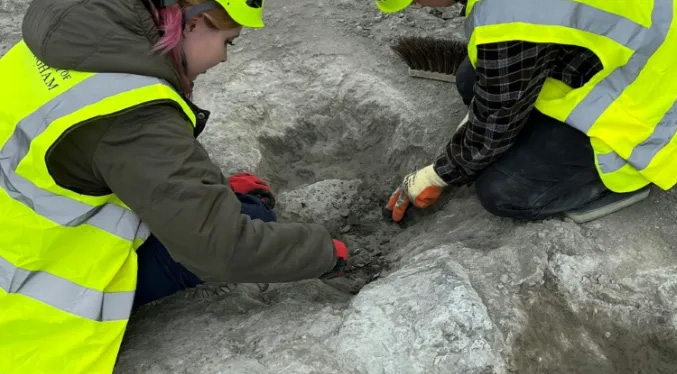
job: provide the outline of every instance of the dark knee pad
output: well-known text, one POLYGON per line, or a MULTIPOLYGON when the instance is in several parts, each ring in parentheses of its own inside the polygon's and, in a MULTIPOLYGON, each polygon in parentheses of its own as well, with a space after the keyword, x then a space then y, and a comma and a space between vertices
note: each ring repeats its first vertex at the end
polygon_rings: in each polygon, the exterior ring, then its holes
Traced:
POLYGON ((476 81, 476 73, 472 65, 467 56, 457 69, 456 76, 456 86, 459 93, 465 105, 468 106, 470 103, 474 95, 474 88, 476 81))
POLYGON ((504 207, 503 201, 503 197, 501 193, 499 184, 494 179, 488 178, 479 178, 475 183, 477 196, 483 208, 493 215, 502 216, 506 216, 507 212, 503 211, 502 207, 504 207))
POLYGON ((502 173, 492 170, 487 170, 481 174, 475 183, 476 191, 479 200, 484 209, 490 213, 497 216, 521 219, 532 219, 538 216, 538 207, 531 207, 529 204, 529 191, 524 190, 522 185, 517 185, 511 181, 511 178, 502 173))

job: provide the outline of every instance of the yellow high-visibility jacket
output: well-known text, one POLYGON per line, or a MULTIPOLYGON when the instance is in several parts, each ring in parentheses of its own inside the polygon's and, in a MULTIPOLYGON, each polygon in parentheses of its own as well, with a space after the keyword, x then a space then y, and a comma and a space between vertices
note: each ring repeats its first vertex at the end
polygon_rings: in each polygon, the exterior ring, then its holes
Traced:
POLYGON ((562 82, 551 78, 547 79, 535 105, 538 110, 587 134, 595 153, 595 164, 603 182, 613 192, 630 192, 652 183, 664 189, 670 189, 677 181, 677 77, 673 70, 677 53, 677 36, 675 25, 677 0, 637 0, 633 1, 603 0, 469 0, 466 9, 466 32, 470 39, 468 50, 470 61, 475 66, 477 55, 477 45, 489 43, 520 40, 537 43, 558 43, 584 47, 596 53, 604 68, 582 87, 574 89, 562 82))
POLYGON ((117 113, 159 101, 173 102, 183 108, 188 123, 195 127, 195 116, 186 102, 168 83, 157 78, 137 75, 110 73, 91 73, 54 69, 39 61, 23 42, 19 42, 0 59, 0 72, 5 78, 5 86, 0 94, 0 184, 0 374, 111 373, 133 304, 137 278, 137 259, 135 251, 149 235, 148 229, 133 212, 113 194, 98 196, 83 195, 58 186, 49 173, 46 164, 46 154, 59 138, 77 126, 86 126, 92 119, 117 113))

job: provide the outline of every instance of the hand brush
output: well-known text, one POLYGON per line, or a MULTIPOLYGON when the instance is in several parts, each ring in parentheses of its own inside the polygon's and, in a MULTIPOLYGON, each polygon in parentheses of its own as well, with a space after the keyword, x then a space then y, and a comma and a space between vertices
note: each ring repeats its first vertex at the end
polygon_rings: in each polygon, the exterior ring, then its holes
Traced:
POLYGON ((467 55, 467 46, 466 41, 450 39, 440 39, 429 37, 400 37, 390 48, 401 57, 409 67, 408 74, 413 77, 438 80, 449 82, 455 82, 455 74, 459 66, 467 55))

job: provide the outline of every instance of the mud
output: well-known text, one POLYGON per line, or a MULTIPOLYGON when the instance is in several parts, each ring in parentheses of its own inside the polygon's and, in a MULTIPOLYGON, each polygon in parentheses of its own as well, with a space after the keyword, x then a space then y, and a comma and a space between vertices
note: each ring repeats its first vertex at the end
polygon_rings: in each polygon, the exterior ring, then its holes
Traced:
POLYGON ((387 145, 392 135, 388 136, 388 128, 394 128, 399 124, 388 117, 362 124, 356 102, 342 102, 337 105, 341 109, 329 108, 327 112, 311 115, 316 121, 303 121, 280 137, 259 137, 262 159, 257 173, 270 176, 271 183, 283 190, 290 189, 292 193, 282 193, 279 197, 280 220, 291 222, 318 222, 324 224, 334 237, 345 242, 351 249, 352 258, 345 277, 327 282, 333 286, 354 294, 363 286, 379 277, 382 272, 389 269, 389 263, 382 257, 390 251, 390 238, 400 230, 381 213, 386 203, 380 187, 385 179, 377 177, 387 175, 387 170, 392 167, 384 157, 387 145))
MULTIPOLYGON (((549 280, 542 289, 524 294, 522 298, 528 317, 526 326, 515 339, 513 356, 516 373, 572 373, 591 374, 634 373, 674 373, 677 366, 677 338, 674 333, 664 331, 671 313, 663 311, 650 320, 642 321, 640 316, 631 328, 615 321, 607 316, 598 313, 596 308, 575 312, 567 303, 565 298, 560 295, 554 280, 549 280)), ((641 309, 638 304, 635 309, 641 309)))

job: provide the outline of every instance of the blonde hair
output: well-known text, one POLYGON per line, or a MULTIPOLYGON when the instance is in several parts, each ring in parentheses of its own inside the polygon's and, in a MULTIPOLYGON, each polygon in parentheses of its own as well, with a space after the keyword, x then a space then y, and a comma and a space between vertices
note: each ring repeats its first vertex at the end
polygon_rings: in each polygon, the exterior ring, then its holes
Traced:
MULTIPOLYGON (((157 27, 162 32, 162 36, 154 46, 152 51, 157 51, 161 53, 169 53, 179 74, 181 89, 186 97, 190 97, 192 90, 192 84, 187 77, 183 63, 183 58, 181 46, 183 39, 183 11, 188 7, 200 4, 208 0, 180 0, 178 3, 162 9, 152 8, 152 13, 157 27)), ((240 25, 232 19, 225 9, 220 6, 214 9, 211 9, 203 13, 209 26, 218 29, 228 29, 240 27, 240 25)))

